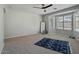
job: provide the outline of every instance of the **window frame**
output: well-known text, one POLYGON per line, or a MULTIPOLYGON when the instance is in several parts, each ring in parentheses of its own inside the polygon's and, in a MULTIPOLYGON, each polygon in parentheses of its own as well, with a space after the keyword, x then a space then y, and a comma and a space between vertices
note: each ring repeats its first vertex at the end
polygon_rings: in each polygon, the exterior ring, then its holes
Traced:
POLYGON ((61 17, 62 15, 63 19, 63 25, 62 23, 63 29, 61 30, 65 30, 64 25, 64 17, 68 15, 71 15, 71 30, 73 30, 73 12, 69 13, 59 15, 55 15, 55 21, 56 19, 55 24, 56 22, 55 27, 57 29, 58 29, 57 26, 57 21, 56 17, 61 17))

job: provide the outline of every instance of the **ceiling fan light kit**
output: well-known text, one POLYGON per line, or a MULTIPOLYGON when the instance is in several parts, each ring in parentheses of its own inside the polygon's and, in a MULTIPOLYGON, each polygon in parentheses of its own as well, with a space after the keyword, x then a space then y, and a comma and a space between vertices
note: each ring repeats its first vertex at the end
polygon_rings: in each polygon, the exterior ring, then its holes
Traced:
POLYGON ((46 10, 43 11, 46 12, 46 10))

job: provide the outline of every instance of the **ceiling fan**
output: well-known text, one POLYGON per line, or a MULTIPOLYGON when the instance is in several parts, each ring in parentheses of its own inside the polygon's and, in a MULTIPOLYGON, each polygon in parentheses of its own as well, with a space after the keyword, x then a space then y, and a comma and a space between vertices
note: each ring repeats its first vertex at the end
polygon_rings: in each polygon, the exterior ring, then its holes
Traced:
POLYGON ((43 9, 44 11, 45 13, 46 11, 46 9, 52 6, 53 6, 53 4, 45 5, 46 4, 42 4, 41 3, 42 7, 32 7, 34 8, 43 9))

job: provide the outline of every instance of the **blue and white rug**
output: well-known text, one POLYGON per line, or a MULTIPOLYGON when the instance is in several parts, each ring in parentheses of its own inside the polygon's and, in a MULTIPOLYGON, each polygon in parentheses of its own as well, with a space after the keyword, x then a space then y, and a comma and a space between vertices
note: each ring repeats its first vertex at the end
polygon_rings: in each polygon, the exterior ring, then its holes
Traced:
POLYGON ((59 40, 47 38, 44 38, 39 41, 35 43, 35 45, 46 48, 52 50, 62 53, 67 54, 71 54, 69 43, 70 42, 59 40))

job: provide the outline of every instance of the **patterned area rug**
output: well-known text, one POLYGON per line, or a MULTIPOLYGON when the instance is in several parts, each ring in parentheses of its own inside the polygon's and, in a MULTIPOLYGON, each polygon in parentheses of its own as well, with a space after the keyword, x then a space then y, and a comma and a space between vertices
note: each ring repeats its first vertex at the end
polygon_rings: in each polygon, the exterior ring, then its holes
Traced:
POLYGON ((70 42, 59 40, 47 38, 43 38, 43 39, 35 43, 35 45, 46 48, 52 50, 65 54, 71 54, 69 43, 70 42))

